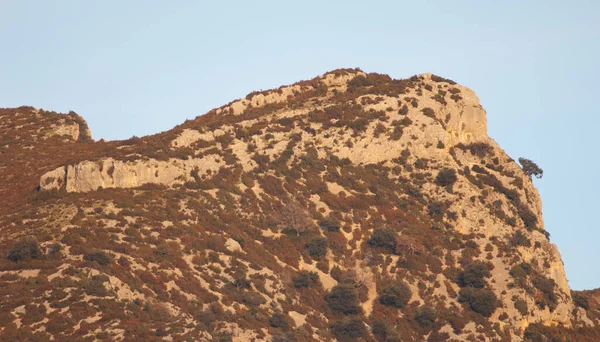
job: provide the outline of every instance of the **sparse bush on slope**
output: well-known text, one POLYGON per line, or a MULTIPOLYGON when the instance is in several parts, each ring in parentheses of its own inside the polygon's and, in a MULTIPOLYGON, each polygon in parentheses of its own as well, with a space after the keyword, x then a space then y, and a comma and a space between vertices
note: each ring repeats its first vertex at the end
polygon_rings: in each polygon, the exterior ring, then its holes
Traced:
POLYGON ((412 293, 409 287, 403 282, 397 282, 383 289, 383 290, 379 298, 379 302, 384 305, 393 307, 398 308, 402 308, 407 304, 411 297, 412 293))
POLYGON ((341 312, 348 315, 358 314, 362 312, 362 308, 360 304, 359 296, 354 284, 347 282, 342 282, 331 289, 330 293, 325 296, 325 299, 330 308, 335 311, 341 312))
POLYGON ((25 236, 16 241, 8 253, 7 258, 12 261, 15 262, 31 259, 37 259, 42 257, 43 253, 37 240, 34 236, 25 236))

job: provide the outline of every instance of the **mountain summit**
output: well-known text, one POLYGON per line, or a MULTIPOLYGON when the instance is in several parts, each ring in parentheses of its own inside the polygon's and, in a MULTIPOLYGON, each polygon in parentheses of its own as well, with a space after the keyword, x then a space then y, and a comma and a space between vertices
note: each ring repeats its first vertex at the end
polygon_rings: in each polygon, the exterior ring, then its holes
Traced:
POLYGON ((570 291, 558 248, 550 242, 543 225, 541 200, 528 174, 487 135, 486 114, 473 90, 433 74, 421 74, 402 81, 356 69, 339 69, 316 78, 267 91, 253 93, 160 134, 121 141, 93 141, 84 120, 73 112, 66 115, 26 107, 0 110, 0 190, 0 240, 7 257, 0 261, 0 334, 9 340, 58 340, 323 341, 496 341, 595 340, 600 337, 595 293, 570 291))

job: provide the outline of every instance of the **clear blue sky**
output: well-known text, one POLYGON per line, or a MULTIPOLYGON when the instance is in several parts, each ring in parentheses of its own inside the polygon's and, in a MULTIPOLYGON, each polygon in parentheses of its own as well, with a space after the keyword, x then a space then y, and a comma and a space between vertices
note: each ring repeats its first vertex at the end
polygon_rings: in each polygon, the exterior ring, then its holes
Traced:
POLYGON ((27 105, 63 112, 74 110, 88 121, 94 138, 121 139, 160 132, 255 90, 267 89, 314 77, 335 68, 356 67, 401 78, 428 71, 452 79, 475 90, 488 114, 489 134, 515 159, 522 155, 534 160, 546 171, 543 180, 535 181, 543 197, 545 225, 562 254, 571 286, 576 289, 599 287, 600 229, 596 213, 600 205, 600 173, 598 127, 600 123, 598 93, 600 50, 600 1, 368 1, 206 1, 0 1, 0 108, 27 105))

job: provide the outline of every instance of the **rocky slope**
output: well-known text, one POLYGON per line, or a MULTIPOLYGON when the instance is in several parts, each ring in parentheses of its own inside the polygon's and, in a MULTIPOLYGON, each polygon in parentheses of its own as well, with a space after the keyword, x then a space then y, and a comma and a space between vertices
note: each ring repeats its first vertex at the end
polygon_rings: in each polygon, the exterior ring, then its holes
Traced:
POLYGON ((543 228, 541 200, 528 175, 487 135, 485 112, 472 90, 429 73, 401 80, 348 68, 274 90, 253 93, 159 135, 114 142, 92 142, 84 121, 74 114, 62 115, 25 108, 0 110, 3 138, 0 142, 2 181, 1 240, 8 257, 0 263, 1 300, 0 334, 10 339, 51 340, 271 340, 284 341, 341 340, 413 341, 478 340, 501 341, 541 340, 547 337, 575 340, 595 340, 599 315, 594 294, 570 292, 559 252, 543 228))

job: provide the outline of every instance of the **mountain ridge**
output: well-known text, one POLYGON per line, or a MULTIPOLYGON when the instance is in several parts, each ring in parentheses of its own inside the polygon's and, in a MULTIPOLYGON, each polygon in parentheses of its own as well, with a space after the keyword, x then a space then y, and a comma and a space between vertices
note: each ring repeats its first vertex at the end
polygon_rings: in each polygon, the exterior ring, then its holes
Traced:
POLYGON ((0 110, 0 117, 13 119, 0 130, 16 132, 0 143, 5 158, 0 170, 6 175, 0 185, 10 196, 3 199, 2 245, 11 256, 16 247, 39 244, 40 252, 0 263, 0 272, 7 291, 35 279, 29 304, 8 299, 0 325, 5 336, 32 338, 133 339, 338 340, 452 340, 479 339, 504 341, 565 334, 594 335, 599 315, 594 294, 571 293, 559 253, 543 226, 541 200, 529 176, 488 136, 485 112, 473 90, 433 74, 421 74, 402 81, 356 69, 338 69, 316 78, 276 89, 253 93, 159 134, 120 141, 92 141, 85 122, 73 112, 64 127, 47 122, 40 126, 40 117, 59 122, 66 117, 25 107, 0 110), (48 317, 30 322, 31 312, 43 311, 48 317), (73 318, 66 323, 57 321, 59 312, 73 318), (78 310, 82 303, 94 303, 88 311, 78 310), (37 293, 57 294, 61 301, 37 293), (561 326, 559 333, 543 326, 561 326))

